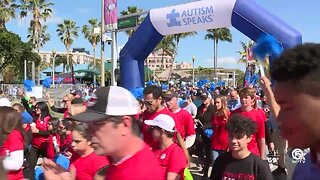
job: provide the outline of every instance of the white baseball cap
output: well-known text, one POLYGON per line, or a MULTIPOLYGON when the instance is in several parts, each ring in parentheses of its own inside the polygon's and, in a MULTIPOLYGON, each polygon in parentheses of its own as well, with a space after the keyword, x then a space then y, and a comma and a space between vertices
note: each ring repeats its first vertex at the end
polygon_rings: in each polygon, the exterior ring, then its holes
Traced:
POLYGON ((176 132, 174 131, 175 123, 172 117, 168 115, 164 114, 161 114, 157 116, 152 120, 145 120, 144 123, 151 126, 156 126, 169 132, 176 132))
POLYGON ((12 107, 11 104, 11 102, 6 98, 0 98, 0 107, 12 107))
POLYGON ((77 121, 84 122, 92 122, 104 120, 108 117, 113 116, 135 115, 140 113, 140 107, 138 102, 131 92, 122 87, 114 86, 107 87, 101 87, 97 90, 93 99, 91 99, 85 112, 84 112, 72 117, 72 119, 77 121))

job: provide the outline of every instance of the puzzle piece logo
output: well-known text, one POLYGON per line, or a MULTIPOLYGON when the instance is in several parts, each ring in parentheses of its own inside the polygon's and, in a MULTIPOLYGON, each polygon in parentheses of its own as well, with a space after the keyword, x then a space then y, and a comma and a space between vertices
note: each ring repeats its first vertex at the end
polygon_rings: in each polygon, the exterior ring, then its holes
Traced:
POLYGON ((180 17, 180 13, 176 12, 176 9, 172 9, 171 13, 170 13, 166 15, 166 19, 170 20, 169 21, 169 23, 167 23, 167 25, 168 27, 181 26, 181 22, 176 19, 180 17))

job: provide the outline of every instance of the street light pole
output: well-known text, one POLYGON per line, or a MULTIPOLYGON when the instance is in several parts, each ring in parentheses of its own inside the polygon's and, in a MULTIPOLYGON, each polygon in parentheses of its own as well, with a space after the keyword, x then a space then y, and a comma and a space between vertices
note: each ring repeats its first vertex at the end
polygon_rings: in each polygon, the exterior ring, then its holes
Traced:
POLYGON ((102 1, 101 10, 101 73, 100 71, 101 77, 101 81, 100 86, 104 87, 105 85, 105 71, 104 62, 105 64, 104 55, 104 40, 103 42, 104 36, 104 32, 105 34, 104 29, 105 24, 104 17, 104 0, 100 0, 102 1))
POLYGON ((55 83, 55 65, 56 51, 54 50, 52 50, 53 57, 52 66, 52 84, 54 87, 55 83))
POLYGON ((117 65, 117 39, 116 39, 117 37, 116 32, 117 34, 116 30, 113 30, 112 33, 112 49, 111 47, 112 51, 111 53, 112 57, 111 62, 112 62, 111 64, 112 68, 111 69, 111 86, 117 86, 116 78, 115 73, 115 72, 117 65))
POLYGON ((195 58, 193 55, 192 60, 192 74, 193 82, 193 86, 195 86, 195 77, 194 66, 195 58))

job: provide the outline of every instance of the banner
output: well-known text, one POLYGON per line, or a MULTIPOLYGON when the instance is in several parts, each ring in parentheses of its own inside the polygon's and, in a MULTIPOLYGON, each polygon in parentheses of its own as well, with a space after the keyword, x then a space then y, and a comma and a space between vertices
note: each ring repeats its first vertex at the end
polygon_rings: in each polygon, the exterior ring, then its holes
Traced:
POLYGON ((254 77, 255 69, 255 65, 253 64, 247 64, 247 65, 244 77, 243 87, 247 87, 251 85, 252 79, 254 77))
POLYGON ((250 62, 254 61, 254 57, 253 52, 251 47, 247 48, 247 61, 250 62))
POLYGON ((227 27, 231 26, 231 17, 232 13, 236 0, 205 0, 201 1, 193 2, 176 6, 173 6, 164 8, 154 9, 150 11, 150 15, 151 21, 156 30, 161 34, 164 35, 203 30, 227 27))
POLYGON ((117 0, 104 0, 104 16, 105 26, 106 30, 113 30, 117 29, 117 0))

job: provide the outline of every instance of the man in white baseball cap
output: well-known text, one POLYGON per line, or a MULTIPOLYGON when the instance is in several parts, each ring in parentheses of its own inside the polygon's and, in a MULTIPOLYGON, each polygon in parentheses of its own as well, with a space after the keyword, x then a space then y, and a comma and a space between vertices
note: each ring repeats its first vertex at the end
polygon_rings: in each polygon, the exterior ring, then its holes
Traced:
MULTIPOLYGON (((101 87, 95 92, 96 97, 95 101, 90 104, 84 112, 70 118, 76 121, 87 123, 92 136, 91 141, 91 146, 93 147, 96 154, 102 156, 108 156, 112 164, 108 168, 105 179, 119 179, 123 180, 140 179, 147 179, 151 178, 157 180, 164 179, 165 174, 161 173, 159 163, 150 149, 140 138, 140 134, 138 120, 135 119, 135 115, 140 112, 139 104, 135 97, 131 93, 131 92, 121 87, 111 86, 107 87, 101 87)), ((44 163, 46 178, 55 173, 52 172, 52 167, 46 160, 44 163)))
MULTIPOLYGON (((186 150, 181 148, 182 147, 175 143, 173 139, 175 131, 175 122, 171 116, 164 114, 160 114, 152 120, 145 120, 144 123, 152 127, 152 136, 155 141, 159 143, 158 149, 155 149, 155 156, 159 161, 162 168, 161 169, 166 175, 166 179, 178 179, 183 178, 184 169, 187 167, 187 163, 188 161, 185 154, 186 150)), ((179 142, 179 144, 182 145, 183 141, 179 142)))

